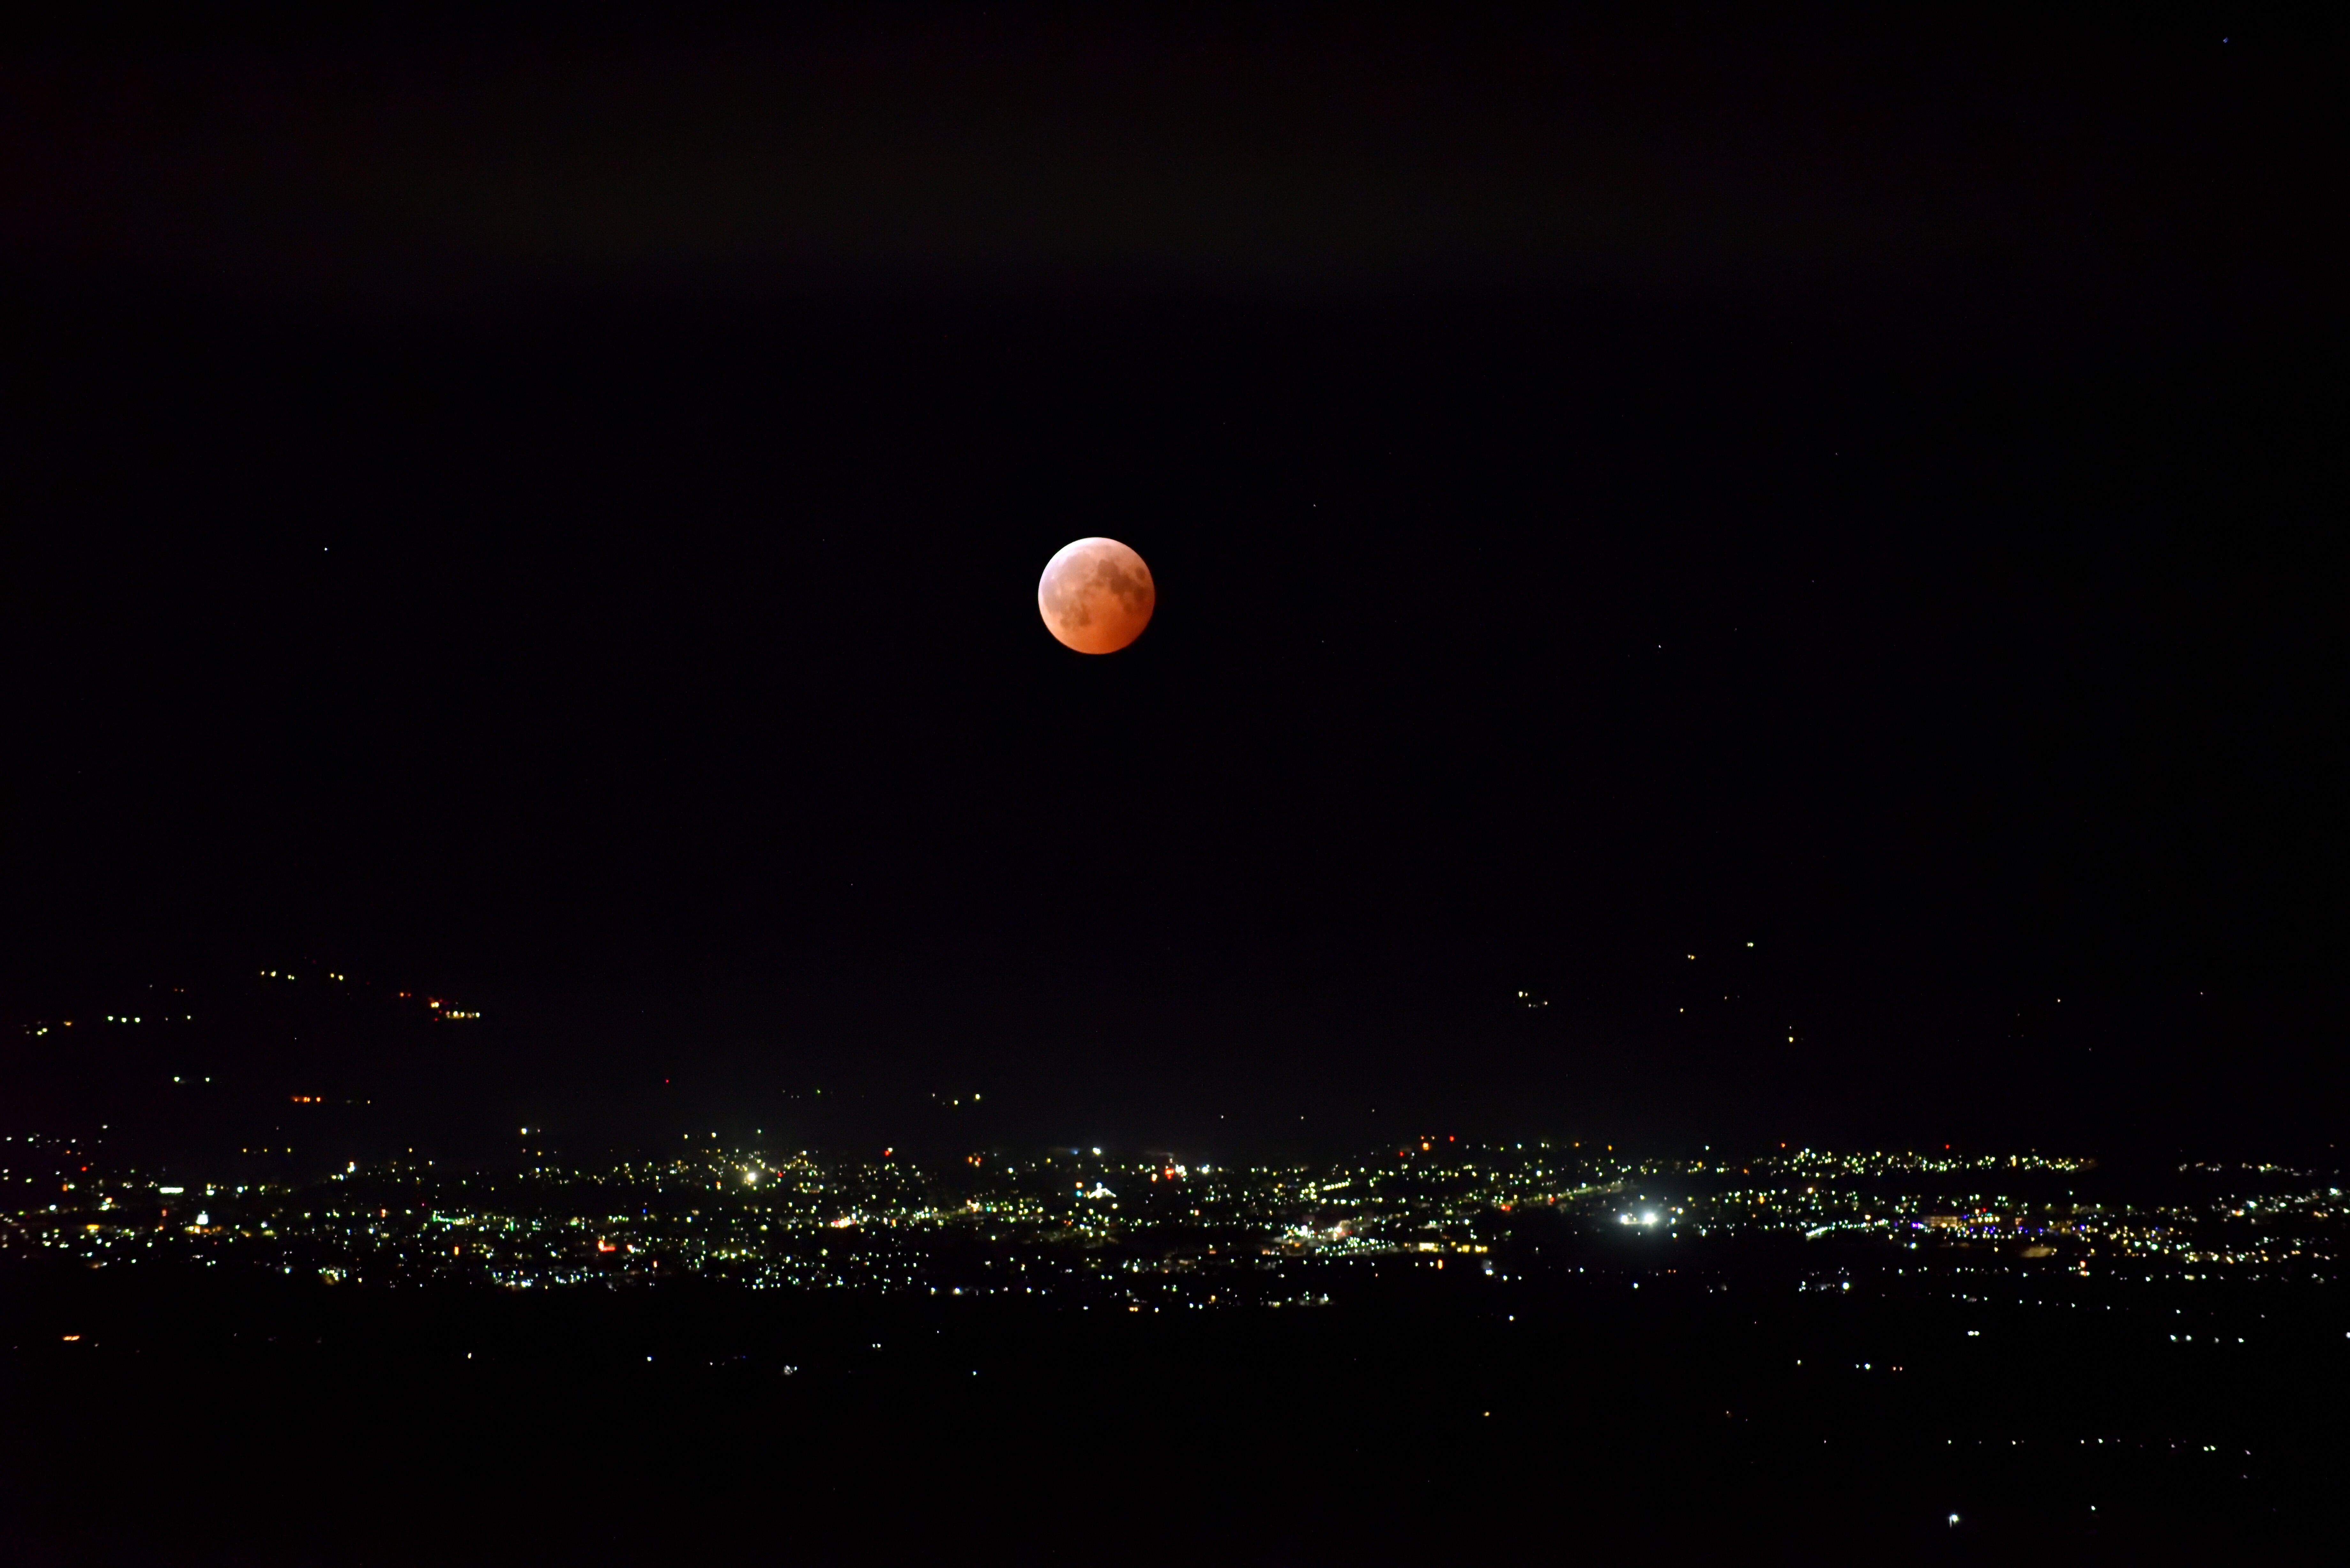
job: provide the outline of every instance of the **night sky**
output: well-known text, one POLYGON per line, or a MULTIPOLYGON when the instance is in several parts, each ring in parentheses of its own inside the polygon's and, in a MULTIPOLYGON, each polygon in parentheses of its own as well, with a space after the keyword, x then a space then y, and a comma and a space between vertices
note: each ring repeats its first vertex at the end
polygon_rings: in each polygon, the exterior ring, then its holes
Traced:
POLYGON ((177 985, 209 1000, 198 1057, 256 1085, 396 1085, 413 1116, 617 1131, 766 1123, 783 1094, 825 1086, 886 1134, 935 1094, 985 1093, 989 1137, 1184 1141, 1378 1137, 1374 1128, 2231 1147, 2321 1138, 2339 1118, 2335 573, 2334 249, 2311 41, 2193 17, 2123 36, 1516 14, 1507 22, 1132 12, 751 21, 605 11, 586 24, 547 18, 22 34, 0 52, 0 1095, 163 1116, 162 1054, 16 1028, 177 985), (1138 645, 1090 659, 1051 640, 1033 593, 1054 549, 1099 533, 1142 552, 1160 597, 1138 645), (248 994, 272 967, 432 992, 487 1014, 467 1037, 289 1023, 248 994))

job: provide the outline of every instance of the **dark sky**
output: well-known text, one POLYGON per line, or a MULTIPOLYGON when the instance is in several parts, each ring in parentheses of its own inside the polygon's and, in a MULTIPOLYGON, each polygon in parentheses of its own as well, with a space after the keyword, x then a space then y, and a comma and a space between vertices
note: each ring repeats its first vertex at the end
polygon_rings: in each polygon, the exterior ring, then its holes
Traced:
MULTIPOLYGON (((0 52, 0 691, 4 999, 26 1021, 161 983, 226 996, 258 968, 317 964, 482 1005, 464 1089, 489 1120, 732 1118, 817 1082, 885 1106, 979 1088, 1008 1106, 997 1135, 1169 1138, 1456 1117, 1482 1128, 1697 1137, 2292 1142, 2338 1120, 2332 666, 2335 315, 2317 39, 2187 22, 2119 36, 1522 12, 1481 25, 1413 13, 816 14, 790 26, 608 10, 597 18, 26 34, 0 52), (1090 660, 1055 645, 1035 615, 1035 576, 1059 544, 1098 532, 1135 545, 1160 585, 1158 619, 1129 651, 1090 660)), ((13 1034, 0 1075, 78 1075, 138 1102, 155 1062, 13 1034)), ((317 1078, 262 1015, 224 1000, 205 1060, 317 1078)), ((433 1088, 449 1058, 392 1044, 331 1071, 433 1088)))

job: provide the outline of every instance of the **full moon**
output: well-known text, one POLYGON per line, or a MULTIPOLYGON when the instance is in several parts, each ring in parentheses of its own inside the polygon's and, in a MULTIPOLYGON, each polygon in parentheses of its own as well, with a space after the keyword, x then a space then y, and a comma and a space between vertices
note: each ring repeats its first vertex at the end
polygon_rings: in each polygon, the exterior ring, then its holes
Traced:
POLYGON ((1055 554, 1045 569, 1036 590, 1039 611, 1051 634, 1066 647, 1087 654, 1107 654, 1128 647, 1144 631, 1155 607, 1155 587, 1148 566, 1137 552, 1115 539, 1096 537, 1076 540, 1055 554))

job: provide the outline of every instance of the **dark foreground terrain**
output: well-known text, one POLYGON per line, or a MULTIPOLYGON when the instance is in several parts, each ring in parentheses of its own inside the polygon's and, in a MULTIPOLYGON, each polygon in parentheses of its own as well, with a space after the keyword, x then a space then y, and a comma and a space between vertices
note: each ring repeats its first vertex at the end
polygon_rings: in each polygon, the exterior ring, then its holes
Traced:
POLYGON ((1188 1313, 674 1286, 615 1292, 358 1291, 257 1275, 121 1279, 68 1265, 12 1264, 0 1286, 0 1507, 13 1563, 908 1563, 2000 1562, 2261 1561, 2324 1528, 2338 1494, 2350 1316, 2334 1282, 2159 1280, 2031 1285, 1988 1274, 1981 1301, 1899 1290, 1661 1273, 1509 1279, 1401 1271, 1324 1305, 1188 1313))

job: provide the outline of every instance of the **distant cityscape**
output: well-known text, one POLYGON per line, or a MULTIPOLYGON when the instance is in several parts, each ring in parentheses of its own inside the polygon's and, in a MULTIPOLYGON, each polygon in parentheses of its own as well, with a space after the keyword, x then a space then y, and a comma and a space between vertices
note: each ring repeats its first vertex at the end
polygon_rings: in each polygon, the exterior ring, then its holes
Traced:
POLYGON ((203 1181, 109 1162, 104 1143, 38 1135, 0 1138, 0 1257, 72 1259, 90 1268, 264 1270, 360 1290, 461 1285, 521 1291, 639 1288, 691 1278, 749 1289, 1011 1298, 1107 1311, 1173 1312, 1325 1305, 1361 1281, 1424 1272, 1495 1290, 1559 1272, 1638 1287, 1726 1289, 1768 1275, 1806 1290, 1888 1284, 1966 1294, 1990 1272, 2111 1281, 2332 1280, 2339 1270, 2345 1230, 2341 1173, 2262 1164, 2184 1164, 2123 1186, 2091 1159, 2029 1153, 1981 1156, 1778 1149, 1750 1158, 1647 1158, 1583 1143, 1481 1143, 1432 1135, 1330 1166, 1239 1166, 1078 1147, 1020 1153, 983 1150, 924 1167, 893 1148, 846 1159, 683 1135, 674 1154, 566 1159, 525 1128, 517 1160, 501 1170, 403 1157, 299 1181, 203 1181))

